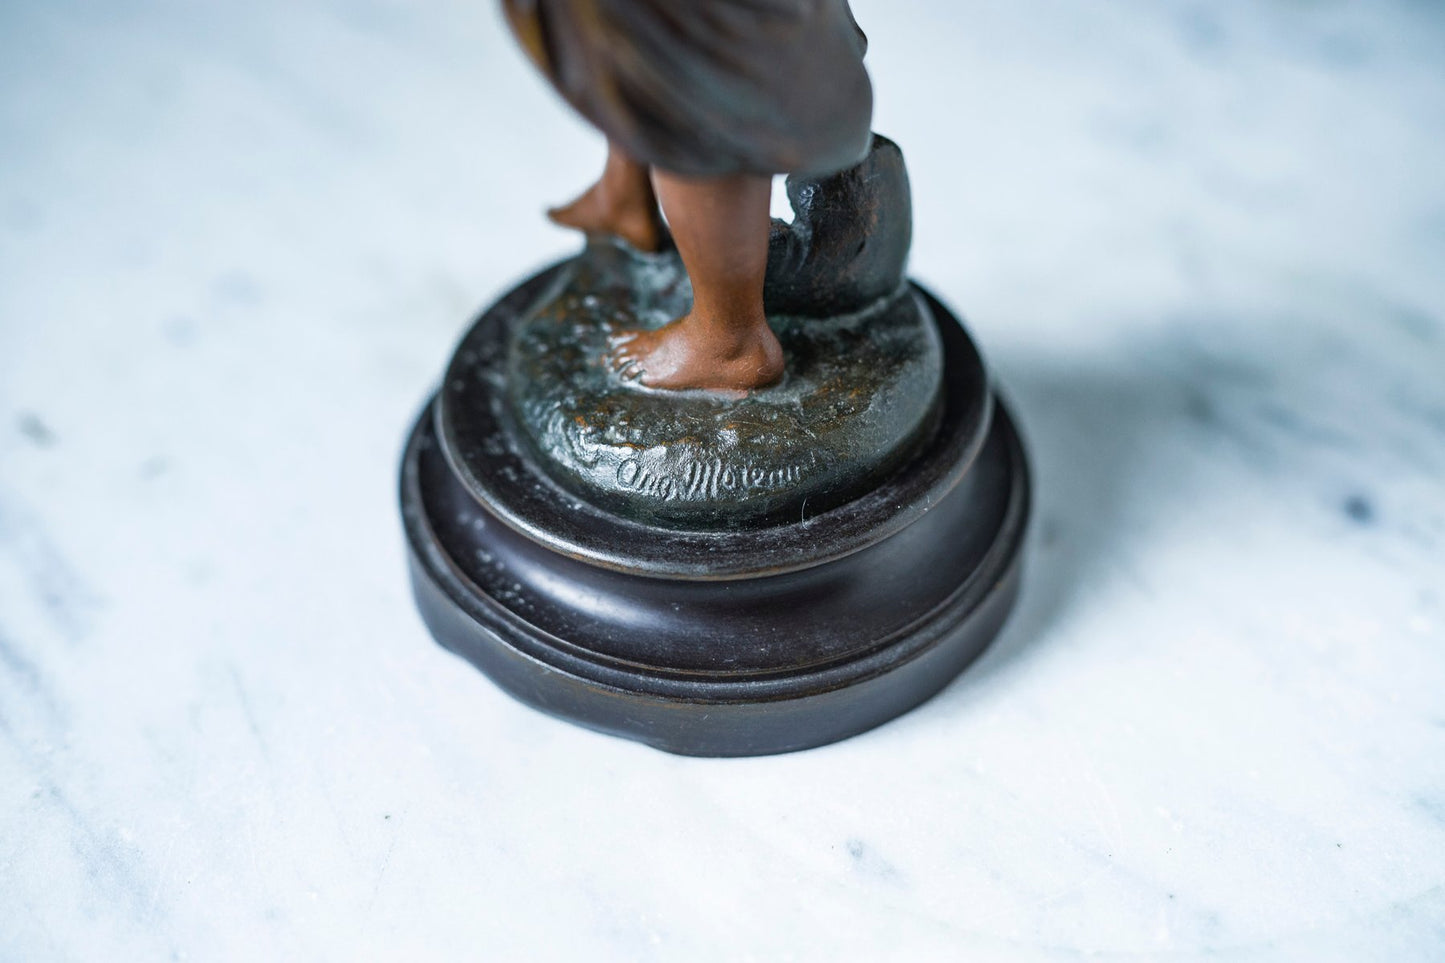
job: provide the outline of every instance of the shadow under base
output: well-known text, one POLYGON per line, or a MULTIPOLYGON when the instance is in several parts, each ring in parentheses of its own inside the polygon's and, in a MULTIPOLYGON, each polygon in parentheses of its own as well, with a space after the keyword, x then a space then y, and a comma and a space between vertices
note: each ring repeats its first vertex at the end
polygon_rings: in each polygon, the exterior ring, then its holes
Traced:
MULTIPOLYGON (((913 287, 937 331, 944 369, 937 426, 912 459, 859 498, 800 520, 725 531, 671 529, 587 503, 536 466, 537 451, 507 423, 507 385, 492 384, 493 419, 473 404, 461 411, 450 382, 417 421, 403 459, 401 497, 416 602, 433 636, 527 705, 579 724, 681 754, 712 756, 760 755, 805 749, 846 738, 894 718, 931 697, 983 651, 999 630, 1017 593, 1020 552, 1029 509, 1028 471, 1022 447, 1008 415, 992 396, 978 354, 957 320, 936 300, 913 287)), ((544 271, 483 314, 463 344, 513 327, 549 277, 544 271)))

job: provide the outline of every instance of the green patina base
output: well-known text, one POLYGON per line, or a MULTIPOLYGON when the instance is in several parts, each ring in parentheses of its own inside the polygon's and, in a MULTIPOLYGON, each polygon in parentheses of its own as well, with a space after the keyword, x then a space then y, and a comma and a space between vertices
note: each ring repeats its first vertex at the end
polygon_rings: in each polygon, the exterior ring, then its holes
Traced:
POLYGON ((596 241, 585 249, 514 323, 505 383, 515 425, 546 473, 562 487, 593 504, 645 523, 690 529, 735 528, 798 520, 857 497, 907 460, 931 434, 939 415, 942 357, 936 324, 921 297, 906 284, 852 314, 831 318, 769 317, 787 356, 787 372, 781 383, 736 400, 707 393, 650 389, 616 375, 607 363, 610 337, 627 328, 655 328, 686 312, 692 298, 686 274, 674 252, 646 256, 614 242, 596 241))

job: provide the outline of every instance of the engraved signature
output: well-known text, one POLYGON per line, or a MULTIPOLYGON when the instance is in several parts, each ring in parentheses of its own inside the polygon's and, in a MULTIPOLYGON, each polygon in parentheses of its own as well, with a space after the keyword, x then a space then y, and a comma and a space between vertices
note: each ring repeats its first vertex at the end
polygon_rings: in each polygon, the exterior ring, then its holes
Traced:
POLYGON ((747 491, 770 491, 796 484, 806 475, 807 466, 795 464, 770 468, 746 464, 730 463, 719 457, 692 461, 680 472, 663 472, 647 465, 638 458, 627 458, 617 466, 616 481, 622 487, 667 501, 711 499, 747 491))

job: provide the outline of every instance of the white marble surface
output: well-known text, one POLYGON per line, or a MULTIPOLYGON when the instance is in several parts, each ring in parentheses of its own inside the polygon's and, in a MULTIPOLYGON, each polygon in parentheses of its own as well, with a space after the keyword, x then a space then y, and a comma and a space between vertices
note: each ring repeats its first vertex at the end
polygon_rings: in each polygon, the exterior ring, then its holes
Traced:
POLYGON ((569 727, 516 705, 427 639, 408 598, 392 479, 402 433, 471 311, 574 240, 542 222, 539 209, 585 183, 600 149, 514 51, 490 2, 9 0, 0 5, 0 959, 510 959, 1445 959, 1445 10, 1430 0, 1151 2, 857 0, 879 96, 876 124, 908 151, 918 204, 914 270, 967 314, 1023 418, 1037 467, 1038 507, 1027 586, 1016 618, 991 654, 929 705, 863 738, 791 757, 721 762, 682 759, 569 727))

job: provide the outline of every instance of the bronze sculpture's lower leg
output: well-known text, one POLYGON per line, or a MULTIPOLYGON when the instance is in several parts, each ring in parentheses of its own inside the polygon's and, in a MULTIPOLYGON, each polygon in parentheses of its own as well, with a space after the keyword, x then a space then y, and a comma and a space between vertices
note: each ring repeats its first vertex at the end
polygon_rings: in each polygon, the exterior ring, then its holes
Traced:
POLYGON ((740 392, 776 383, 784 371, 782 347, 768 325, 763 308, 763 286, 767 262, 770 221, 771 178, 752 174, 690 179, 654 169, 654 186, 693 288, 694 302, 689 313, 658 330, 629 332, 619 337, 613 360, 619 371, 637 374, 644 385, 676 389, 697 388, 740 392))
POLYGON ((661 227, 657 202, 647 166, 636 161, 609 142, 609 152, 602 176, 590 189, 569 204, 548 210, 548 216, 555 223, 589 233, 613 235, 621 238, 640 250, 650 252, 657 251, 661 238, 661 227))

